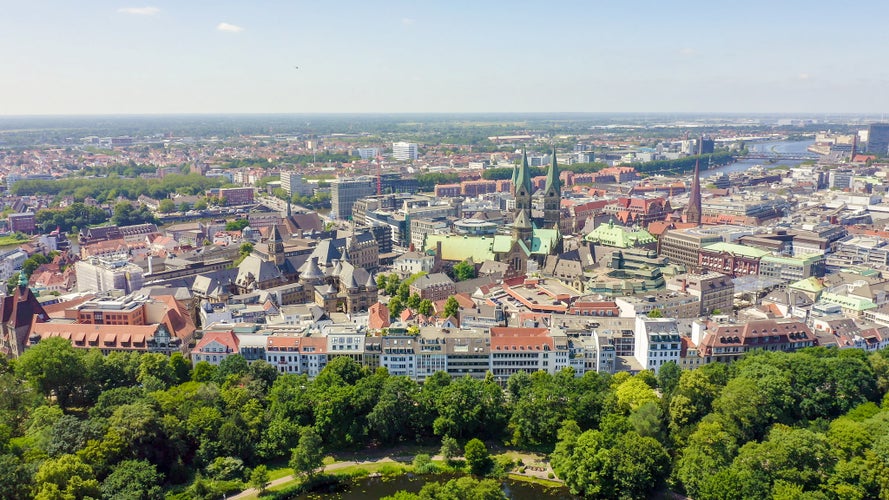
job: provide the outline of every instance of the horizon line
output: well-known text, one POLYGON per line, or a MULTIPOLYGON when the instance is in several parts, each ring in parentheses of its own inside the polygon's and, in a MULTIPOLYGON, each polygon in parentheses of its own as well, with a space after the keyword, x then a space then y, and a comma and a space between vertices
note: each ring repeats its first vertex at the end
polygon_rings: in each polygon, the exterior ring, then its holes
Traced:
POLYGON ((800 112, 796 111, 649 111, 399 111, 395 112, 375 111, 358 111, 274 112, 226 112, 185 112, 101 113, 62 113, 0 114, 0 119, 9 118, 59 118, 82 117, 150 117, 173 116, 291 116, 322 115, 339 116, 350 115, 383 116, 408 115, 412 116, 423 115, 613 115, 677 115, 710 116, 728 115, 735 116, 803 116, 807 117, 828 116, 861 116, 884 115, 884 112, 828 111, 800 112))

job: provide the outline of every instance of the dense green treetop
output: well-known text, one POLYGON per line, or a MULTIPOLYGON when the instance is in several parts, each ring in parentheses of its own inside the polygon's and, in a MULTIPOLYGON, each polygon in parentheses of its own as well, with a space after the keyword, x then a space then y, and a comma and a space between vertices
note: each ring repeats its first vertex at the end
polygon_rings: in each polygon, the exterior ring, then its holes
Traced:
MULTIPOLYGON (((889 494, 889 370, 888 353, 812 348, 795 353, 767 352, 752 354, 731 366, 708 365, 692 371, 609 375, 590 372, 576 378, 571 368, 555 374, 520 372, 505 380, 456 378, 438 372, 421 385, 403 376, 390 376, 385 369, 371 370, 346 357, 335 357, 314 381, 303 375, 283 374, 264 361, 249 363, 235 354, 218 367, 199 362, 193 369, 181 355, 110 353, 74 349, 67 340, 56 338, 36 343, 21 358, 0 366, 0 483, 7 498, 112 496, 127 484, 146 498, 157 498, 157 487, 179 484, 200 473, 192 488, 200 489, 223 477, 248 482, 256 465, 286 459, 308 476, 320 469, 321 454, 408 442, 440 442, 448 459, 464 453, 468 464, 480 472, 489 466, 486 449, 498 443, 551 451, 554 471, 574 492, 595 498, 643 498, 666 486, 699 499, 793 497, 832 498, 882 498, 889 494)), ((265 481, 262 473, 256 474, 256 485, 265 481)))

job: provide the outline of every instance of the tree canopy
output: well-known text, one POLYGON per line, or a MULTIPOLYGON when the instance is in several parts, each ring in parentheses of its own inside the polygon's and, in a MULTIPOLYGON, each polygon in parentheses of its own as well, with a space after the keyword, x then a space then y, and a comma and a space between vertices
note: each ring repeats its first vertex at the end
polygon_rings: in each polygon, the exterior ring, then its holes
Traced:
POLYGON ((467 465, 479 474, 491 467, 487 450, 499 443, 551 452, 553 471, 577 494, 597 498, 644 498, 668 487, 697 499, 810 497, 815 498, 884 498, 889 492, 889 352, 810 348, 795 353, 765 352, 751 354, 729 366, 714 363, 683 372, 668 363, 658 376, 644 370, 637 375, 588 372, 577 378, 571 368, 554 374, 518 372, 507 379, 460 377, 438 372, 420 384, 404 376, 392 376, 384 369, 372 370, 347 357, 334 357, 316 378, 279 372, 269 363, 234 356, 218 367, 199 362, 193 370, 181 355, 113 353, 76 349, 65 339, 50 337, 30 347, 20 359, 0 366, 0 489, 7 498, 113 496, 127 487, 146 498, 157 498, 158 491, 200 475, 188 492, 211 491, 213 481, 263 484, 262 464, 285 460, 306 477, 320 470, 322 453, 395 445, 408 442, 441 443, 441 452, 448 460, 464 454, 467 465))

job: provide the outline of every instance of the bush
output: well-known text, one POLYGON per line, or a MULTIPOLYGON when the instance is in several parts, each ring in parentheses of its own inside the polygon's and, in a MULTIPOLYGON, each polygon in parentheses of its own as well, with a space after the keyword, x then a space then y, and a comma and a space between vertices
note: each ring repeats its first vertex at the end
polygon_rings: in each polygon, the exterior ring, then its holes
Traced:
POLYGON ((198 475, 190 486, 181 493, 173 494, 169 494, 166 498, 174 500, 183 500, 204 499, 208 500, 220 498, 232 493, 238 493, 244 489, 244 484, 240 481, 215 481, 206 479, 198 475))
POLYGON ((426 454, 419 454, 414 457, 412 465, 415 473, 423 475, 428 474, 434 474, 439 471, 439 467, 431 461, 430 455, 426 454))
POLYGON ((357 478, 362 478, 370 476, 370 471, 364 468, 359 468, 349 472, 345 474, 335 474, 340 477, 357 478))
POLYGON ((556 478, 555 477, 554 473, 550 472, 547 474, 547 478, 552 479, 556 478))
POLYGON ((241 480, 245 479, 245 469, 242 459, 231 457, 217 457, 211 464, 206 467, 206 472, 208 477, 218 481, 241 480))
POLYGON ((384 464, 377 470, 383 476, 395 476, 403 474, 405 470, 404 466, 397 464, 384 464))
POLYGON ((344 487, 344 483, 342 479, 336 476, 330 475, 317 475, 309 479, 274 491, 270 491, 259 497, 264 500, 286 500, 308 492, 314 492, 322 494, 327 493, 333 493, 337 491, 341 491, 344 487))
POLYGON ((492 462, 488 450, 481 440, 474 438, 468 442, 464 448, 464 455, 469 466, 472 474, 481 476, 486 474, 491 470, 492 462))
POLYGON ((508 456, 503 455, 496 457, 493 461, 493 466, 490 475, 494 477, 502 477, 507 475, 515 466, 515 462, 508 456))

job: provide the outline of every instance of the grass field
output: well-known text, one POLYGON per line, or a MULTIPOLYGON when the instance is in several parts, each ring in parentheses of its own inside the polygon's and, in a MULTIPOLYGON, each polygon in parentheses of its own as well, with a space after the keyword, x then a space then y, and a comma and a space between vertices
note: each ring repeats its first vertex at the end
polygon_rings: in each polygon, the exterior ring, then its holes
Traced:
POLYGON ((24 239, 24 240, 16 238, 13 234, 8 236, 4 236, 0 237, 0 247, 7 247, 18 246, 29 241, 28 239, 24 239))

